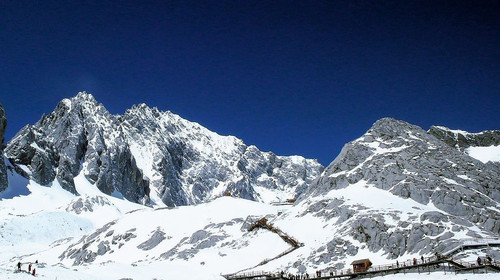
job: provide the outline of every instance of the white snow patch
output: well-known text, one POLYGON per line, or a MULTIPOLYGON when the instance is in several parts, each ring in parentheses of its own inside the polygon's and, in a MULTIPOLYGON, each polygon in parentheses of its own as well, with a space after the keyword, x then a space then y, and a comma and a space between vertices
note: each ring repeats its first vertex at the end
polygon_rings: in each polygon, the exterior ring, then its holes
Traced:
POLYGON ((37 143, 34 142, 30 144, 30 146, 43 153, 44 152, 46 152, 40 147, 39 147, 37 143))
POLYGON ((486 147, 470 147, 465 150, 468 155, 484 163, 489 162, 487 161, 496 162, 500 162, 500 146, 490 146, 486 147))
POLYGON ((364 180, 360 180, 360 181, 345 188, 333 190, 326 194, 324 198, 342 198, 350 204, 359 204, 370 208, 390 210, 396 210, 410 212, 415 212, 415 209, 421 209, 421 211, 441 211, 434 207, 431 203, 427 205, 423 205, 411 199, 407 199, 394 195, 390 192, 372 186, 364 180))
POLYGON ((470 178, 466 175, 458 175, 456 176, 462 179, 472 181, 471 178, 470 178))
POLYGON ((462 186, 462 184, 460 184, 454 180, 452 179, 442 177, 443 180, 448 184, 454 185, 458 185, 462 186))

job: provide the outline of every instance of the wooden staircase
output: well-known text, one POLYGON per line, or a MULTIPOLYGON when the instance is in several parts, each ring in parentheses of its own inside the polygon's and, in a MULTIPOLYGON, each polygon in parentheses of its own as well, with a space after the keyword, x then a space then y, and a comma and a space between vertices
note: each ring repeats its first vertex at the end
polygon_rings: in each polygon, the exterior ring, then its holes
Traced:
POLYGON ((270 223, 268 223, 268 221, 265 217, 260 219, 251 225, 248 229, 248 231, 252 231, 258 228, 260 228, 268 230, 279 235, 282 240, 283 238, 283 240, 294 248, 298 248, 304 246, 304 244, 299 242, 298 241, 270 223))

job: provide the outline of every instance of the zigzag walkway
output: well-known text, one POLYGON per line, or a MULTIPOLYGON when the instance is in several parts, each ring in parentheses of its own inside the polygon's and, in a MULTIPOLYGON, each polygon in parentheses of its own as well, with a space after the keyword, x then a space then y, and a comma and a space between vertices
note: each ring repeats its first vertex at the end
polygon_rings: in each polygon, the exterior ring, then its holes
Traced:
MULTIPOLYGON (((282 239, 291 246, 290 248, 276 256, 270 259, 266 259, 261 262, 253 267, 242 270, 232 274, 222 275, 227 279, 245 279, 243 278, 226 278, 231 276, 235 277, 239 277, 236 275, 244 275, 239 273, 242 271, 250 270, 262 265, 266 264, 272 261, 282 257, 292 252, 302 246, 304 246, 304 244, 296 240, 282 231, 278 228, 273 226, 274 225, 269 223, 265 217, 260 219, 251 225, 248 229, 249 232, 254 230, 260 228, 271 231, 272 232, 278 234, 281 239, 282 239)), ((252 278, 256 278, 261 276, 255 276, 252 278)), ((260 273, 259 271, 256 275, 260 273)))
MULTIPOLYGON (((409 271, 428 272, 447 269, 451 272, 459 273, 469 271, 482 271, 486 270, 494 272, 500 272, 500 261, 483 259, 481 262, 466 262, 458 260, 453 260, 452 256, 458 252, 465 250, 487 246, 500 246, 500 240, 495 240, 466 240, 460 245, 444 254, 426 258, 410 260, 406 262, 371 267, 367 270, 362 272, 354 272, 350 269, 326 272, 324 271, 318 271, 316 275, 311 275, 306 274, 298 275, 287 274, 283 272, 278 273, 261 271, 223 275, 222 276, 229 280, 248 280, 253 279, 280 280, 311 279, 323 280, 324 279, 345 279, 360 278, 370 276, 411 272, 409 271)), ((260 224, 252 228, 261 227, 267 227, 267 221, 260 221, 260 224)))
POLYGON ((268 223, 267 219, 265 218, 261 218, 256 222, 249 227, 247 231, 251 231, 257 228, 262 228, 273 232, 277 234, 287 243, 293 247, 296 248, 303 246, 303 243, 301 243, 296 240, 282 231, 278 228, 273 226, 273 224, 268 223))

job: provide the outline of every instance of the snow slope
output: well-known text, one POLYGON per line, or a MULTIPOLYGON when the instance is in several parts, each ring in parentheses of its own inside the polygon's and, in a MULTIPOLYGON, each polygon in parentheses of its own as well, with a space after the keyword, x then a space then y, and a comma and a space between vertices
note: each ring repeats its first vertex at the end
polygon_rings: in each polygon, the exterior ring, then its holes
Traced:
MULTIPOLYGON (((77 176, 76 184, 82 196, 74 196, 57 185, 45 187, 32 182, 27 186, 31 194, 0 201, 1 232, 0 279, 25 279, 30 275, 15 272, 13 266, 20 260, 26 269, 27 263, 39 260, 37 270, 41 279, 173 279, 222 279, 221 274, 258 270, 313 274, 317 270, 341 269, 347 267, 354 259, 369 258, 375 264, 385 264, 394 262, 394 258, 382 250, 375 250, 352 231, 359 225, 368 226, 373 217, 389 226, 384 230, 389 233, 398 231, 402 224, 429 220, 429 213, 444 213, 432 204, 424 205, 410 199, 405 199, 361 181, 346 188, 334 189, 323 195, 303 200, 293 206, 277 206, 229 197, 222 197, 211 202, 192 206, 183 206, 172 208, 149 208, 110 196, 100 194, 83 176, 77 176), (248 231, 249 226, 261 217, 267 217, 271 224, 305 245, 282 257, 259 266, 264 259, 272 259, 291 247, 274 233, 261 229, 248 231), (354 221, 364 221, 360 225, 354 221)), ((452 222, 429 221, 419 224, 425 227, 433 227, 445 229, 430 238, 438 238, 457 225, 452 222)), ((455 238, 467 238, 470 231, 483 236, 482 230, 476 227, 463 227, 454 230, 455 238)), ((421 252, 408 252, 403 249, 403 254, 397 258, 401 261, 421 256, 421 252)), ((430 279, 425 275, 414 275, 416 279, 430 279)), ((396 275, 392 279, 401 279, 396 275)))
POLYGON ((83 176, 75 181, 81 196, 75 196, 54 183, 51 187, 41 186, 31 181, 28 186, 30 194, 0 201, 0 279, 24 279, 28 274, 14 273, 13 266, 19 261, 25 264, 39 260, 37 271, 41 279, 111 279, 131 277, 137 279, 219 279, 222 272, 231 272, 254 266, 264 259, 274 257, 289 247, 278 236, 269 232, 247 232, 249 216, 275 215, 283 208, 266 204, 228 197, 223 197, 205 204, 172 208, 149 208, 110 196, 95 193, 95 189, 83 176), (95 258, 90 257, 93 252, 100 252, 95 258), (80 250, 83 243, 86 250, 80 250))

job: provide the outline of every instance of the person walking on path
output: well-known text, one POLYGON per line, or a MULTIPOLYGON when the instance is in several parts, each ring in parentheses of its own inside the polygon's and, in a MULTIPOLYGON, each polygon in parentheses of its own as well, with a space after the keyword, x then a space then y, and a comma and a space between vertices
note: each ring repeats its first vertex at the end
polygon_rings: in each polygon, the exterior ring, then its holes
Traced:
POLYGON ((30 263, 28 268, 28 272, 32 272, 31 271, 32 264, 30 263))
POLYGON ((35 276, 35 268, 33 268, 33 270, 32 275, 35 276))

